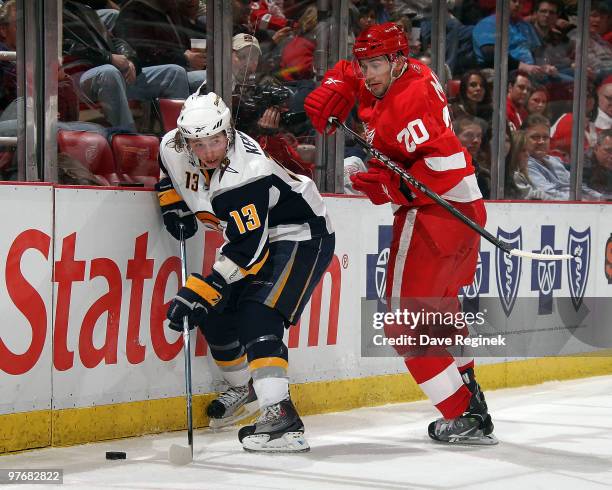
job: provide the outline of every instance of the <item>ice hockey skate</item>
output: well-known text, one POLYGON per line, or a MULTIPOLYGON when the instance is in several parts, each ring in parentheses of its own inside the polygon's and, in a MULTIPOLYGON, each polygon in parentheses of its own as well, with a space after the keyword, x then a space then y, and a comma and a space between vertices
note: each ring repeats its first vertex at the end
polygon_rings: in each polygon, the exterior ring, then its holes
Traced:
POLYGON ((235 387, 231 387, 222 393, 207 406, 207 414, 210 420, 210 429, 217 429, 240 423, 244 421, 255 414, 259 409, 256 393, 253 388, 252 379, 247 385, 235 387))
POLYGON ((290 398, 286 398, 280 402, 266 407, 253 425, 246 426, 240 429, 238 436, 245 450, 256 452, 302 452, 309 451, 310 447, 304 437, 304 426, 290 398))
POLYGON ((469 369, 463 376, 466 384, 472 393, 472 396, 467 411, 457 418, 451 419, 440 418, 435 421, 430 423, 428 430, 429 436, 437 442, 452 444, 477 445, 494 445, 499 442, 493 433, 494 427, 491 417, 488 413, 488 409, 484 395, 480 389, 474 378, 473 370, 469 369))

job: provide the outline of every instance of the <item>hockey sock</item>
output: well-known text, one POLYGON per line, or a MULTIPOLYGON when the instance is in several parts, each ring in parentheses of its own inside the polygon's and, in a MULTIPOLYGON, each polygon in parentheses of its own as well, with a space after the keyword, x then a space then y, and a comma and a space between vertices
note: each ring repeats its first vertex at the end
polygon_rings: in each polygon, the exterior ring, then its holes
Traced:
POLYGON ((289 385, 288 378, 266 377, 254 381, 253 386, 258 398, 260 408, 262 409, 266 407, 277 403, 289 397, 289 385))

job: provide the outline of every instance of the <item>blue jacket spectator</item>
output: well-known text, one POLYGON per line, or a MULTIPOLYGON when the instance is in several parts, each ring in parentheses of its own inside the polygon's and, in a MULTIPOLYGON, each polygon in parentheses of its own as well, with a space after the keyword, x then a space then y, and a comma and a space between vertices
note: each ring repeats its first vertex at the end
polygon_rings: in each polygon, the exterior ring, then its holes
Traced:
MULTIPOLYGON (((511 17, 509 26, 508 41, 508 55, 516 61, 525 63, 533 66, 535 62, 533 51, 541 46, 541 41, 533 25, 519 18, 511 17)), ((472 34, 474 50, 478 61, 482 66, 492 65, 492 59, 487 52, 483 53, 482 46, 494 46, 496 39, 496 15, 491 15, 481 20, 475 27, 472 34)))
MULTIPOLYGON (((533 115, 528 117, 525 123, 526 130, 526 148, 529 154, 528 165, 528 175, 535 189, 542 191, 545 195, 545 199, 554 200, 570 200, 570 173, 559 158, 549 154, 550 146, 550 124, 547 118, 540 115, 533 115)), ((583 184, 582 189, 584 200, 601 200, 601 194, 589 188, 583 184)))

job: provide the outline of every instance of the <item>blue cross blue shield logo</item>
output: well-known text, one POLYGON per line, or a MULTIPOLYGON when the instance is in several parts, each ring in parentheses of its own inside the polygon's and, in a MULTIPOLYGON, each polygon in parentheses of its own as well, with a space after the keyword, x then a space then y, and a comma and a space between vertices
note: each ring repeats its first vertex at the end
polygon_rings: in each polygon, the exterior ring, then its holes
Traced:
MULTIPOLYGON (((521 275, 522 259, 517 256, 510 256, 498 248, 496 250, 496 278, 500 302, 507 317, 511 314, 518 293, 521 275)), ((520 226, 518 229, 512 232, 507 232, 499 227, 497 231, 497 238, 509 244, 514 248, 522 249, 522 231, 520 226)))
POLYGON ((389 257, 392 232, 392 226, 385 225, 378 227, 378 252, 373 254, 367 254, 366 273, 366 299, 377 299, 385 304, 386 277, 387 265, 389 257))
POLYGON ((479 311, 479 298, 480 294, 489 293, 490 252, 480 251, 473 282, 470 285, 463 288, 463 311, 467 312, 468 311, 475 312, 479 311))
POLYGON ((588 279, 590 262, 591 240, 591 231, 589 227, 582 232, 578 232, 570 227, 568 235, 568 242, 567 247, 568 253, 576 257, 568 263, 568 275, 569 287, 572 300, 575 310, 579 309, 584 296, 588 279))
POLYGON ((471 299, 477 298, 482 293, 489 293, 489 276, 490 252, 480 251, 473 283, 470 285, 463 288, 463 293, 466 298, 471 299))
MULTIPOLYGON (((531 291, 539 291, 539 304, 538 315, 552 314, 553 292, 561 288, 561 276, 562 260, 533 260, 531 268, 531 291)), ((541 243, 540 250, 533 250, 533 252, 549 255, 556 254, 561 254, 562 250, 555 249, 555 225, 543 225, 541 228, 541 243)))

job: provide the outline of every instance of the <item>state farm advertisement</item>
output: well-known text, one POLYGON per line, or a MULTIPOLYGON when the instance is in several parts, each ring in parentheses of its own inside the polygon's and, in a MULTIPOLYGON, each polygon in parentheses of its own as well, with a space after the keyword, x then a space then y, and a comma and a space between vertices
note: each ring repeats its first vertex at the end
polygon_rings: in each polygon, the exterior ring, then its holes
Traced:
MULTIPOLYGON (((179 244, 164 230, 154 192, 104 189, 18 187, 0 186, 6 205, 2 211, 6 225, 0 244, 5 272, 0 306, 5 320, 0 331, 0 388, 4 394, 0 412, 4 413, 53 407, 57 409, 179 396, 184 391, 182 337, 164 326, 166 308, 180 285, 179 244), (45 195, 45 201, 37 205, 31 194, 45 195)), ((359 357, 359 284, 363 283, 362 243, 355 239, 356 228, 364 224, 358 217, 367 212, 390 221, 388 210, 373 210, 365 199, 326 199, 337 231, 336 255, 298 325, 286 333, 285 340, 290 348, 290 373, 293 383, 399 371, 401 365, 394 359, 361 363, 359 357)), ((217 390, 221 380, 201 334, 192 332, 194 394, 217 390)), ((188 271, 208 272, 221 242, 221 235, 201 232, 187 241, 188 271)))

